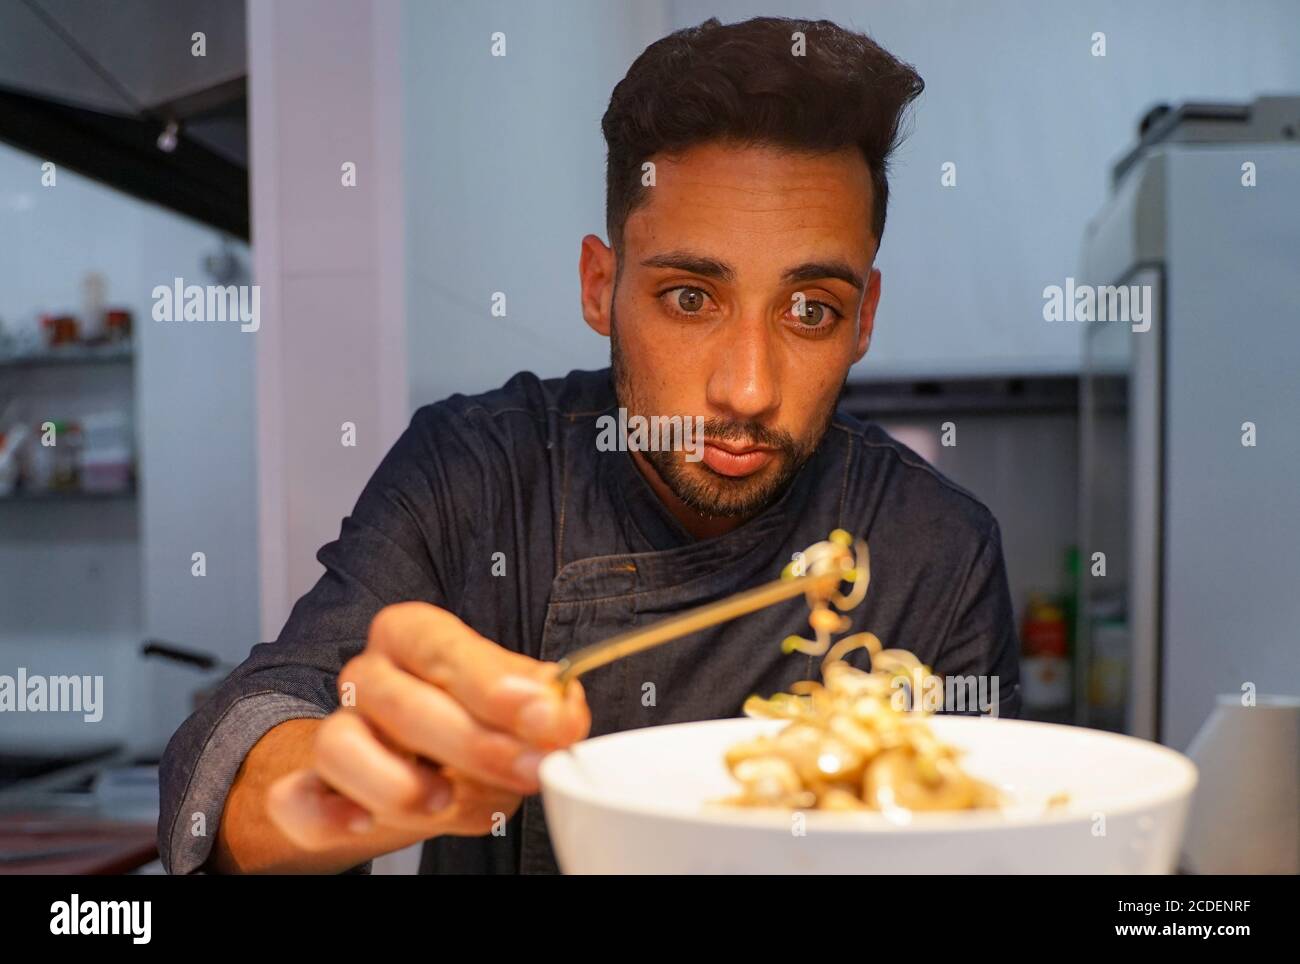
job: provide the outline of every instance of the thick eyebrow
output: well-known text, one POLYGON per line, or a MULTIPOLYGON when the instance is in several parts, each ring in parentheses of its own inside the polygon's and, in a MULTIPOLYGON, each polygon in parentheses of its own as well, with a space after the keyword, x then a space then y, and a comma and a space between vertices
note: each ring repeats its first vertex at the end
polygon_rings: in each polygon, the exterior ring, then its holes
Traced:
MULTIPOLYGON (((642 261, 643 266, 657 268, 675 269, 725 282, 731 282, 735 276, 734 269, 726 263, 713 258, 684 251, 674 251, 653 256, 642 261)), ((859 291, 863 290, 863 279, 848 263, 840 261, 820 261, 805 263, 788 269, 782 276, 783 283, 789 284, 833 278, 849 284, 859 291)))
POLYGON ((859 291, 863 291, 863 281, 860 275, 847 263, 840 261, 831 261, 827 262, 808 262, 789 269, 783 274, 783 282, 788 284, 815 281, 829 278, 840 280, 852 286, 859 291))
POLYGON ((736 274, 731 266, 715 259, 682 251, 674 251, 653 256, 642 261, 642 266, 678 270, 725 282, 731 282, 736 274))

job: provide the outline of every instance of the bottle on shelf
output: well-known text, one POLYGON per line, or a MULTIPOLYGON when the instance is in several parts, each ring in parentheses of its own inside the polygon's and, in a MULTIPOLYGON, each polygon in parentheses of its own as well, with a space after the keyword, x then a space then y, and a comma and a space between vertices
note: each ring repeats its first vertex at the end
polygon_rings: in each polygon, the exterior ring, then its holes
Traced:
POLYGON ((1030 597, 1024 616, 1021 636, 1022 652, 1020 672, 1025 716, 1034 719, 1061 722, 1068 720, 1071 705, 1072 679, 1069 651, 1069 635, 1064 608, 1042 593, 1033 593, 1030 597))

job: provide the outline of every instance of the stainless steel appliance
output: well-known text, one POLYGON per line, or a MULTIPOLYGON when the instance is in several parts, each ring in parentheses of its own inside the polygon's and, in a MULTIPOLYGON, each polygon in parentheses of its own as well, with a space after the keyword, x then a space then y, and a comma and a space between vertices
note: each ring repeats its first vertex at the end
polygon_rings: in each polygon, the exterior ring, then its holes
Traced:
POLYGON ((1079 282, 1115 306, 1119 286, 1150 301, 1151 315, 1145 320, 1080 321, 1086 346, 1081 391, 1081 534, 1082 570, 1075 672, 1077 722, 1152 738, 1182 750, 1214 708, 1217 694, 1300 694, 1300 97, 1267 97, 1246 105, 1188 105, 1149 116, 1138 145, 1116 166, 1112 197, 1087 229, 1079 282))

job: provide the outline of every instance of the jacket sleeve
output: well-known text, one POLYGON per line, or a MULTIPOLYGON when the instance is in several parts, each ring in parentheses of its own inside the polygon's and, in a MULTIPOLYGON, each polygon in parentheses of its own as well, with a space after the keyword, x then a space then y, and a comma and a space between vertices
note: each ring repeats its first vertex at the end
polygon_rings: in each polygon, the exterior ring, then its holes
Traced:
POLYGON ((277 641, 257 644, 208 701, 186 720, 169 742, 160 765, 159 851, 166 871, 181 875, 206 870, 227 795, 247 751, 271 728, 289 719, 324 716, 338 707, 337 678, 342 666, 363 648, 371 620, 384 605, 417 599, 450 608, 460 593, 463 558, 472 550, 472 528, 456 521, 477 519, 491 493, 481 448, 468 421, 441 404, 421 408, 366 485, 351 514, 343 520, 340 535, 316 554, 325 571, 313 588, 296 603, 277 641))

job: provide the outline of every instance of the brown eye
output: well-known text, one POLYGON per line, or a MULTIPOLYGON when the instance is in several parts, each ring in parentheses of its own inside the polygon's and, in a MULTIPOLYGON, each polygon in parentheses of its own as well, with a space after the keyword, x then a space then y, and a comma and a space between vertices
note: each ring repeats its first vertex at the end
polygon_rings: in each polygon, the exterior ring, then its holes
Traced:
POLYGON ((700 311, 703 307, 703 301, 704 295, 701 290, 693 288, 681 288, 677 299, 679 308, 684 312, 689 313, 694 313, 700 311))
POLYGON ((811 327, 818 327, 827 317, 827 308, 819 302, 805 301, 801 311, 797 310, 796 314, 800 317, 802 323, 811 327))

